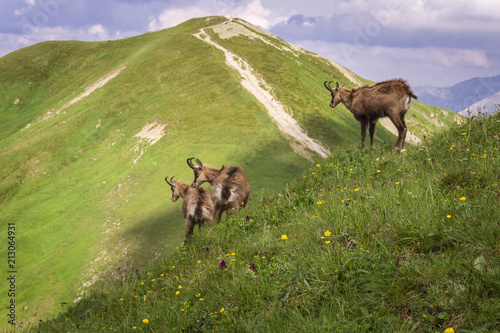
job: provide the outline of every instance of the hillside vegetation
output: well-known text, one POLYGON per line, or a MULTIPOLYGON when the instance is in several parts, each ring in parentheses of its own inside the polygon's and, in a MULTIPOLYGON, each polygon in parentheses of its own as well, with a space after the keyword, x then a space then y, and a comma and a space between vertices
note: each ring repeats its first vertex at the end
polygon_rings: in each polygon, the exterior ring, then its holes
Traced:
POLYGON ((191 332, 216 331, 237 332, 338 332, 443 332, 447 327, 459 332, 497 332, 500 328, 500 188, 500 114, 492 118, 475 119, 446 133, 428 138, 420 145, 401 155, 392 155, 387 151, 362 153, 354 147, 339 148, 327 159, 313 166, 292 181, 278 194, 269 196, 262 194, 257 205, 214 226, 197 230, 188 245, 177 247, 177 253, 127 277, 124 281, 101 284, 76 305, 69 308, 55 319, 42 324, 36 329, 41 332, 82 330, 86 331, 191 332))
MULTIPOLYGON (((229 20, 223 16, 190 20, 176 27, 122 40, 103 42, 46 42, 22 49, 0 58, 0 207, 2 224, 13 223, 16 227, 16 320, 25 324, 57 314, 62 305, 78 300, 100 279, 110 276, 120 279, 131 271, 143 270, 151 261, 171 255, 183 236, 183 221, 180 205, 170 202, 169 188, 164 181, 165 175, 189 182, 193 176, 186 164, 186 158, 195 156, 210 166, 240 165, 247 173, 253 193, 248 208, 259 207, 261 187, 266 195, 276 193, 293 177, 301 174, 314 160, 322 165, 322 159, 309 151, 309 160, 295 152, 295 143, 279 131, 262 105, 242 86, 239 74, 225 64, 225 53, 192 35, 205 28, 211 39, 247 61, 271 88, 275 100, 283 104, 309 135, 334 151, 347 144, 359 146, 359 125, 342 105, 332 111, 328 106, 329 96, 322 83, 326 80, 345 82, 352 88, 353 84, 333 63, 304 50, 300 50, 237 19, 231 23, 241 27, 242 34, 224 38, 211 27, 229 20)), ((454 117, 453 113, 414 101, 407 116, 409 129, 422 138, 451 127, 454 117)), ((377 151, 388 151, 394 144, 395 136, 379 125, 377 129, 377 151)), ((4 296, 9 288, 8 280, 2 278, 0 293, 4 296)), ((2 243, 0 255, 7 258, 7 246, 2 243)))

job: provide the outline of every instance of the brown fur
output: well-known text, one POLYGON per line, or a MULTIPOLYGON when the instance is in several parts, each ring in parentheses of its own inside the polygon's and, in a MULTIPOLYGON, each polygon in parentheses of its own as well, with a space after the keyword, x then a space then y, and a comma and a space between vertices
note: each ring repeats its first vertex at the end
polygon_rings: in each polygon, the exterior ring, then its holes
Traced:
POLYGON ((239 166, 230 166, 219 169, 215 169, 205 166, 196 158, 197 165, 193 165, 191 161, 195 158, 191 158, 187 160, 188 164, 194 171, 194 179, 192 185, 196 187, 207 181, 212 186, 214 206, 214 220, 219 221, 223 212, 226 211, 226 215, 228 216, 245 206, 249 197, 250 190, 247 178, 245 173, 239 166))
POLYGON ((166 177, 165 180, 171 186, 172 194, 172 201, 176 202, 180 196, 183 200, 182 208, 184 217, 186 222, 185 229, 185 234, 184 245, 187 241, 192 234, 194 226, 198 224, 199 228, 203 225, 210 225, 213 219, 213 204, 209 192, 203 188, 195 188, 187 184, 178 181, 172 182, 173 176, 170 181, 166 177))
POLYGON ((417 99, 417 97, 405 81, 401 79, 397 79, 378 83, 372 86, 365 86, 355 89, 349 90, 341 86, 337 83, 335 88, 331 88, 330 82, 324 82, 325 87, 331 92, 332 98, 330 105, 334 109, 341 101, 346 107, 361 124, 361 147, 364 152, 365 148, 366 127, 369 127, 371 149, 373 149, 373 139, 377 120, 382 117, 389 117, 398 130, 398 138, 395 146, 393 152, 397 152, 403 148, 407 130, 405 119, 405 115, 409 108, 411 102, 411 98, 417 99))

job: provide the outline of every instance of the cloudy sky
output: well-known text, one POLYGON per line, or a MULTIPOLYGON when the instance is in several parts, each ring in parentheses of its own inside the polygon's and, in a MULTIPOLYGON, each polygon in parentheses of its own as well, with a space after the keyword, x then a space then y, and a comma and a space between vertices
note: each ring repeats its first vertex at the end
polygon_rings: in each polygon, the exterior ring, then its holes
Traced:
POLYGON ((449 86, 472 77, 500 75, 500 1, 493 0, 282 0, 0 0, 0 56, 29 45, 48 40, 79 40, 92 41, 124 38, 174 26, 190 18, 219 14, 243 18, 292 43, 340 63, 363 77, 376 81, 398 77, 406 78, 411 85, 449 86))

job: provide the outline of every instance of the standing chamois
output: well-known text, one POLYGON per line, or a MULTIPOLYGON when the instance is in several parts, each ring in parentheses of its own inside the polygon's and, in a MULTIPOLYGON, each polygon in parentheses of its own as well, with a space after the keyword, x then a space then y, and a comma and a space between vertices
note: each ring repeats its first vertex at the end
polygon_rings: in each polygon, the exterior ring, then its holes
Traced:
POLYGON ((205 182, 209 182, 213 190, 214 212, 214 220, 219 221, 223 212, 226 211, 226 216, 228 216, 246 205, 249 197, 250 190, 247 178, 245 173, 239 166, 233 166, 223 167, 218 170, 204 166, 200 160, 196 159, 197 165, 193 165, 192 161, 195 157, 187 159, 187 164, 194 170, 194 178, 192 186, 196 187, 205 182))
POLYGON ((173 176, 170 180, 170 182, 166 176, 165 181, 171 186, 172 194, 172 201, 176 202, 180 196, 183 200, 182 209, 186 224, 185 225, 185 234, 184 245, 186 243, 193 231, 194 225, 198 223, 199 229, 203 224, 210 225, 213 219, 213 204, 209 192, 202 187, 196 188, 184 183, 176 181, 172 182, 173 176))
POLYGON ((349 90, 341 86, 340 87, 338 81, 335 88, 330 87, 331 82, 325 81, 324 85, 331 93, 332 97, 330 107, 335 108, 341 101, 346 107, 361 124, 361 147, 364 152, 365 144, 366 130, 369 124, 371 148, 373 150, 373 139, 376 123, 379 118, 387 116, 397 128, 398 132, 398 138, 393 151, 395 153, 403 148, 407 130, 404 117, 410 106, 412 98, 417 99, 417 97, 412 91, 407 83, 401 79, 397 79, 378 83, 373 86, 365 86, 355 89, 349 90))

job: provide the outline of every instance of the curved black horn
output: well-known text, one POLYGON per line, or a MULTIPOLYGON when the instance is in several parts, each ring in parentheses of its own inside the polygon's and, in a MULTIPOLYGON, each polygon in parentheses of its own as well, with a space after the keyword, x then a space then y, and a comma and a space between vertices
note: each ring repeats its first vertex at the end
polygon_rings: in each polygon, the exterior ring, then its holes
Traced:
POLYGON ((188 158, 187 161, 188 166, 193 169, 194 167, 193 163, 192 162, 193 159, 195 159, 195 157, 191 157, 193 158, 188 158))
POLYGON ((325 80, 324 85, 329 91, 332 91, 333 90, 330 85, 332 85, 330 84, 334 81, 326 81, 325 80))
POLYGON ((171 186, 174 186, 173 181, 174 176, 173 178, 172 176, 169 182, 168 177, 169 176, 165 177, 165 181, 171 186))
POLYGON ((201 167, 203 167, 203 163, 198 159, 196 159, 197 164, 201 167))

